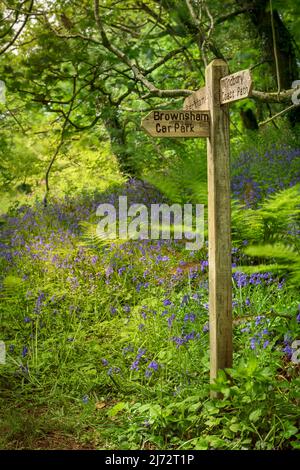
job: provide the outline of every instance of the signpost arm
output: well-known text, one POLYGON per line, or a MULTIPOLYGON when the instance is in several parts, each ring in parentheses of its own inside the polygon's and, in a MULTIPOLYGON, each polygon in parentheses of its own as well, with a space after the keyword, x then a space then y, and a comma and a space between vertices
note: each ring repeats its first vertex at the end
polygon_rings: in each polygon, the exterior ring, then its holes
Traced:
MULTIPOLYGON (((229 129, 229 114, 228 105, 220 105, 220 79, 228 74, 228 66, 223 60, 215 59, 206 67, 206 87, 211 120, 210 136, 207 140, 208 180, 208 217, 209 251, 209 302, 210 346, 210 378, 212 383, 216 377, 218 370, 232 366, 232 284, 231 261, 231 218, 230 195, 230 152, 229 129)), ((216 397, 216 392, 211 394, 216 397)))

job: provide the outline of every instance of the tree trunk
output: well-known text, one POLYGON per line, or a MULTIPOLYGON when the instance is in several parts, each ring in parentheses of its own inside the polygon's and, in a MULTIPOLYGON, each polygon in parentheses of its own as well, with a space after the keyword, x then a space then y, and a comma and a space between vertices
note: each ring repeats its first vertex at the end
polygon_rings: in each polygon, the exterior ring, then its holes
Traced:
MULTIPOLYGON (((271 14, 269 8, 269 0, 236 0, 236 3, 241 7, 247 8, 247 14, 261 39, 263 51, 263 59, 269 63, 271 72, 276 83, 277 81, 276 62, 275 60, 273 38, 272 29, 271 14)), ((281 89, 290 89, 293 81, 299 78, 296 54, 293 43, 293 37, 283 22, 277 10, 273 10, 273 15, 278 64, 281 89)), ((289 113, 289 119, 292 125, 300 121, 300 109, 296 109, 289 113)))
POLYGON ((113 152, 116 156, 119 164, 120 169, 122 173, 132 177, 137 175, 134 167, 130 153, 126 148, 126 137, 124 129, 118 118, 117 114, 117 110, 111 108, 107 110, 108 114, 104 119, 105 127, 109 135, 111 143, 111 147, 113 152))

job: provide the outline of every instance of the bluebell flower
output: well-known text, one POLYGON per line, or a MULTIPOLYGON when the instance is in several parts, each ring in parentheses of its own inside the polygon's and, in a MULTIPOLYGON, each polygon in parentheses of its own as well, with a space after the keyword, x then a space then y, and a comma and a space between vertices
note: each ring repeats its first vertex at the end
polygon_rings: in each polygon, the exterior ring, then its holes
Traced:
POLYGON ((187 341, 191 340, 195 338, 195 331, 193 331, 191 332, 185 336, 186 341, 187 341))
POLYGON ((112 266, 109 265, 106 269, 105 272, 106 277, 110 277, 111 273, 112 275, 114 271, 112 266))
POLYGON ((263 321, 264 317, 265 316, 260 316, 260 315, 256 317, 255 324, 257 326, 263 321))
POLYGON ((202 331, 205 333, 207 333, 209 330, 209 323, 207 322, 203 327, 202 331))
POLYGON ((139 361, 137 360, 135 360, 132 364, 130 368, 132 370, 137 370, 135 371, 139 370, 139 361))
POLYGON ((84 395, 82 399, 82 401, 85 405, 86 404, 89 402, 89 398, 88 395, 84 395))
POLYGON ((250 328, 249 327, 245 327, 240 330, 242 331, 240 332, 245 333, 243 332, 248 333, 250 332, 250 328))
POLYGON ((201 270, 203 273, 208 266, 209 266, 209 262, 206 260, 202 261, 201 262, 201 270))
POLYGON ((181 306, 182 306, 186 305, 189 301, 189 295, 184 295, 181 302, 181 306))
POLYGON ((147 318, 147 316, 146 312, 142 310, 141 313, 142 318, 145 319, 147 318))
POLYGON ((128 346, 123 348, 123 354, 125 355, 129 352, 133 352, 134 350, 133 346, 132 345, 128 345, 128 346))
POLYGON ((182 345, 185 344, 186 340, 185 342, 185 338, 179 337, 174 337, 173 336, 172 341, 176 343, 176 347, 178 348, 182 345))
POLYGON ((293 350, 290 345, 287 345, 281 350, 285 353, 290 357, 292 356, 293 352, 293 350))
POLYGON ((196 315, 193 313, 188 313, 190 314, 186 314, 184 318, 184 322, 185 322, 189 321, 194 322, 196 318, 196 315))
POLYGON ((136 291, 139 292, 140 292, 141 288, 143 287, 143 283, 139 282, 136 287, 136 291))
POLYGON ((169 261, 169 257, 167 256, 158 255, 156 258, 156 261, 160 261, 164 262, 169 261))
POLYGON ((158 370, 159 364, 155 361, 151 361, 149 365, 148 366, 149 369, 152 369, 156 371, 158 370))
POLYGON ((146 354, 146 349, 139 348, 138 351, 137 356, 137 360, 138 360, 146 354))
POLYGON ((22 357, 26 357, 26 356, 28 353, 28 349, 25 345, 22 350, 22 357))
POLYGON ((102 364, 104 367, 108 366, 109 363, 107 359, 103 358, 101 360, 102 364))
POLYGON ((40 293, 37 300, 36 301, 35 308, 34 306, 34 311, 36 314, 40 314, 41 310, 42 307, 44 303, 45 295, 43 292, 40 292, 40 293))
POLYGON ((163 302, 163 305, 166 306, 173 304, 172 303, 169 299, 165 299, 163 302))

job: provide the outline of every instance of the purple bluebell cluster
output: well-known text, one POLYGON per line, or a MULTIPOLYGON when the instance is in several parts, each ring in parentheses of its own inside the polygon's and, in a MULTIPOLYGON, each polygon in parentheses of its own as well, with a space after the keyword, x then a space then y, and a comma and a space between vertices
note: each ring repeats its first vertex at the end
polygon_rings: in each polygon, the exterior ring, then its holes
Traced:
POLYGON ((242 152, 233 160, 232 167, 232 177, 231 186, 234 197, 243 203, 248 207, 253 207, 266 196, 295 185, 300 182, 300 170, 299 166, 300 148, 298 147, 294 148, 287 144, 273 145, 262 153, 259 149, 252 149, 242 152))
MULTIPOLYGON (((208 270, 207 247, 197 253, 186 253, 179 242, 164 240, 142 240, 111 244, 103 249, 78 244, 82 228, 80 221, 90 220, 100 202, 104 202, 102 194, 94 197, 83 197, 76 202, 70 198, 54 202, 45 209, 39 203, 35 208, 23 207, 6 216, 4 228, 0 236, 0 246, 4 276, 12 272, 17 272, 21 283, 19 298, 21 306, 14 317, 17 333, 16 338, 8 333, 10 345, 9 352, 17 356, 23 367, 31 371, 31 363, 33 356, 32 345, 36 336, 42 355, 45 347, 51 361, 56 352, 52 343, 48 350, 48 340, 57 334, 59 355, 61 344, 77 357, 82 338, 90 338, 90 330, 106 320, 116 327, 113 334, 117 336, 119 329, 122 334, 121 347, 115 346, 114 335, 111 357, 105 347, 95 361, 96 366, 108 381, 117 381, 117 376, 129 371, 134 380, 151 378, 147 385, 154 383, 166 370, 171 361, 167 352, 176 350, 176 356, 205 354, 208 349, 208 270)), ((249 275, 237 270, 233 278, 237 294, 233 300, 234 313, 250 315, 255 311, 256 302, 254 294, 274 286, 282 293, 286 282, 276 278, 270 273, 256 273, 249 275)), ((273 333, 264 313, 256 314, 255 319, 241 329, 239 337, 248 348, 257 352, 263 350, 269 352, 273 339, 273 333)), ((141 184, 132 179, 126 186, 132 202, 140 202, 137 188, 141 189, 141 184)), ((232 249, 233 265, 240 265, 242 255, 236 247, 232 249)), ((143 192, 144 203, 155 201, 150 194, 143 192)), ((291 341, 284 343, 285 353, 290 355, 291 341)), ((109 202, 117 202, 117 192, 109 196, 109 202)), ((300 309, 294 322, 300 324, 300 309)), ((88 402, 86 394, 82 400, 88 402)))
POLYGON ((152 376, 153 372, 158 371, 159 365, 156 361, 151 361, 147 367, 146 372, 145 370, 145 375, 148 379, 149 378, 152 376))
POLYGON ((140 362, 141 360, 146 361, 147 361, 146 354, 146 349, 140 348, 139 348, 135 359, 133 363, 131 365, 131 370, 139 370, 140 362))
MULTIPOLYGON (((233 279, 238 287, 241 288, 251 285, 257 286, 258 285, 266 285, 270 284, 274 281, 273 276, 271 272, 258 273, 254 273, 250 275, 248 275, 244 273, 239 271, 235 271, 233 274, 233 279)), ((283 281, 281 281, 282 285, 283 281)), ((249 303, 249 298, 248 301, 249 303)))
POLYGON ((200 337, 200 334, 194 330, 189 333, 185 334, 184 334, 181 336, 176 337, 172 337, 172 341, 175 343, 177 348, 188 343, 190 341, 201 338, 200 337))

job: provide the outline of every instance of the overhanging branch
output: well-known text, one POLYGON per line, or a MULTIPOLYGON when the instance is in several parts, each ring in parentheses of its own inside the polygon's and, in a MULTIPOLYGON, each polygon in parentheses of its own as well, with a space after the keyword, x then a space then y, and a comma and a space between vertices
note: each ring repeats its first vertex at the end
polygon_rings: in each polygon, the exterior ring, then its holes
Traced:
POLYGON ((300 87, 296 87, 298 88, 293 88, 288 90, 284 90, 279 93, 275 92, 265 92, 254 90, 252 90, 251 97, 259 101, 269 103, 287 103, 291 101, 291 98, 293 94, 299 92, 300 88, 300 87))
POLYGON ((34 1, 35 0, 31 0, 31 2, 29 6, 28 12, 25 13, 25 17, 24 21, 19 29, 8 44, 0 51, 0 55, 4 54, 15 42, 20 35, 24 28, 27 22, 33 7, 34 1))

